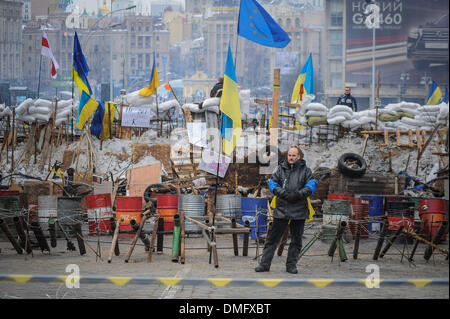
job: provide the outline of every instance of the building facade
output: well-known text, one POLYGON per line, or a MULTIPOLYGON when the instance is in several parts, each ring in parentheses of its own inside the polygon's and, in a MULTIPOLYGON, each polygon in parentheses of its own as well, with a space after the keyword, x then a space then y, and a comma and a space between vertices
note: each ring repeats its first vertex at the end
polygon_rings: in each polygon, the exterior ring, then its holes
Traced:
POLYGON ((11 81, 20 81, 22 77, 22 0, 0 0, 0 29, 2 30, 0 33, 0 80, 11 81))

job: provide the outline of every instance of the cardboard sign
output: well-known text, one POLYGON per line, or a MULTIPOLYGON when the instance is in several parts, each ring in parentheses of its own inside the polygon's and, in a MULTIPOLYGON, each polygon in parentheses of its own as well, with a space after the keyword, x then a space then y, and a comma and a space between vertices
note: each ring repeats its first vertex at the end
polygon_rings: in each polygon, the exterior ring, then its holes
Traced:
POLYGON ((151 115, 150 108, 136 107, 123 107, 122 116, 122 120, 121 125, 125 127, 143 127, 150 128, 150 121, 151 115))
POLYGON ((220 155, 220 161, 219 158, 219 154, 216 153, 210 150, 204 150, 202 156, 202 160, 199 165, 198 168, 211 174, 217 175, 217 167, 219 162, 219 166, 218 177, 224 178, 227 171, 229 165, 232 161, 232 158, 224 155, 220 155))

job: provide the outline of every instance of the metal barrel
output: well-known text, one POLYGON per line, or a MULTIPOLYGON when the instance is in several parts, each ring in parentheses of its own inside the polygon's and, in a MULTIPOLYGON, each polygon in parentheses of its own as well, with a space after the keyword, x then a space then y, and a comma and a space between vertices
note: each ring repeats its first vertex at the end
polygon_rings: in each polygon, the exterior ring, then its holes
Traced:
MULTIPOLYGON (((205 212, 205 201, 203 196, 199 195, 182 194, 178 196, 178 214, 183 210, 184 212, 184 216, 189 217, 203 216, 205 212)), ((201 231, 201 227, 193 223, 186 219, 185 226, 185 230, 189 232, 190 231, 201 231)))
POLYGON ((226 217, 234 217, 237 221, 241 221, 241 195, 229 194, 224 195, 217 195, 216 208, 217 214, 226 217))

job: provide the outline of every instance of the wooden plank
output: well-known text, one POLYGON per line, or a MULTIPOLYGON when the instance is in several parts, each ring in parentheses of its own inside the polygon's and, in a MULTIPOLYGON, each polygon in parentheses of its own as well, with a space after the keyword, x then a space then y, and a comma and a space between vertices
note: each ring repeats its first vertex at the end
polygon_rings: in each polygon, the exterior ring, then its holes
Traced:
POLYGON ((412 130, 410 129, 408 130, 409 140, 409 145, 407 146, 412 147, 416 146, 417 145, 413 143, 412 134, 412 130))
POLYGON ((396 145, 399 146, 400 146, 401 143, 400 138, 400 133, 399 129, 397 129, 396 134, 396 145))
POLYGON ((272 105, 272 101, 268 100, 260 99, 254 99, 254 102, 258 104, 271 105, 272 105))
MULTIPOLYGON (((445 157, 441 156, 439 156, 440 160, 442 163, 445 168, 447 165, 447 159, 445 157)), ((435 146, 438 152, 441 153, 442 153, 442 151, 437 141, 434 141, 435 146)))
POLYGON ((420 153, 422 149, 422 145, 420 132, 419 129, 416 129, 415 133, 416 135, 417 142, 417 146, 419 153, 420 153))
POLYGON ((384 141, 386 146, 389 145, 389 139, 388 134, 389 136, 388 130, 384 130, 384 141))

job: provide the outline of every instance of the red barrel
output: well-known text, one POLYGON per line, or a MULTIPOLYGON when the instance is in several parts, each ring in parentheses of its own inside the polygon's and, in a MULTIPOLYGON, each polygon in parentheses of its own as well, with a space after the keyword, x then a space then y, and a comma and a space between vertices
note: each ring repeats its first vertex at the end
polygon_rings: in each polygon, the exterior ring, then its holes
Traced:
POLYGON ((329 194, 328 197, 329 200, 352 200, 353 196, 349 194, 329 194))
MULTIPOLYGON (((439 199, 426 199, 419 202, 419 215, 422 222, 422 228, 424 232, 425 238, 429 241, 433 239, 439 228, 442 222, 447 219, 446 212, 445 200, 439 199)), ((446 237, 446 234, 442 234, 441 241, 445 241, 446 237)))
POLYGON ((408 230, 409 228, 414 229, 414 217, 394 216, 389 216, 387 217, 388 223, 388 230, 396 230, 402 225, 403 225, 405 230, 408 230))
POLYGON ((368 238, 368 222, 366 219, 369 215, 369 200, 366 198, 351 198, 352 204, 352 211, 350 217, 351 221, 349 223, 349 227, 354 239, 356 236, 358 225, 358 221, 362 224, 360 238, 368 238))
POLYGON ((157 195, 157 207, 158 213, 160 217, 164 218, 164 230, 173 230, 174 223, 173 216, 178 213, 178 195, 157 195))
POLYGON ((92 234, 96 233, 98 225, 100 234, 107 234, 111 229, 110 222, 110 218, 113 217, 111 201, 111 195, 108 193, 104 194, 92 195, 86 195, 86 204, 88 219, 89 233, 92 234))
POLYGON ((130 219, 135 219, 139 224, 141 220, 142 208, 142 197, 122 196, 118 196, 120 197, 116 197, 116 220, 123 218, 123 220, 120 225, 119 230, 122 231, 132 231, 133 229, 130 223, 130 219))
POLYGON ((4 190, 0 190, 0 196, 7 196, 14 195, 18 195, 21 193, 18 191, 14 191, 4 190))

